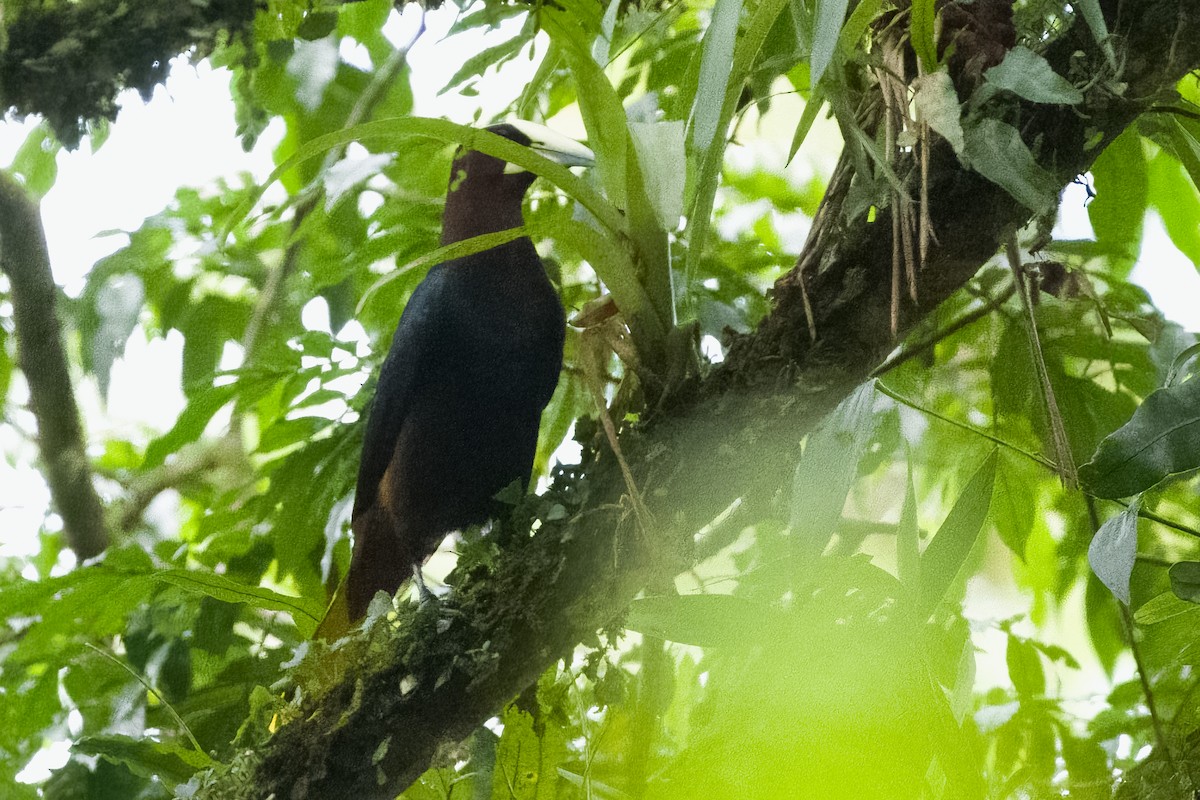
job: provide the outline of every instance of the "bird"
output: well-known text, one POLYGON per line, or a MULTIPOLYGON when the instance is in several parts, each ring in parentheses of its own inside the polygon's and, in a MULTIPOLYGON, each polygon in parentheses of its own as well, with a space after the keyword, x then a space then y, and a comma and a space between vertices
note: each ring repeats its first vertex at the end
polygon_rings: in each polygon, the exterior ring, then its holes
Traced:
MULTIPOLYGON (((561 369, 565 329, 564 307, 531 240, 524 236, 481 252, 447 260, 431 268, 405 306, 380 373, 366 424, 351 521, 354 543, 350 565, 343 587, 345 611, 349 624, 360 622, 377 592, 394 593, 436 549, 448 533, 491 519, 498 508, 494 496, 515 482, 528 483, 533 466, 541 414, 555 390, 561 369)), ((441 244, 445 245, 523 225, 522 203, 536 175, 481 151, 459 148, 453 161, 442 221, 441 244)), ((591 166, 595 157, 587 147, 540 125, 518 120, 486 128, 566 166, 591 166)), ((336 598, 321 628, 338 632, 336 598)))

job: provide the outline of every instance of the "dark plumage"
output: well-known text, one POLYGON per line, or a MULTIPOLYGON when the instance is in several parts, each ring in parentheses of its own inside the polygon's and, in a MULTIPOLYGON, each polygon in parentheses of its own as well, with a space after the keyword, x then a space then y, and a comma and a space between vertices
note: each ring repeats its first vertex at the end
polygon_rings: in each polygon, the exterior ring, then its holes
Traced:
MULTIPOLYGON (((367 424, 353 511, 354 551, 345 589, 350 621, 361 619, 377 591, 394 593, 450 531, 485 521, 494 512, 494 495, 513 482, 530 479, 541 413, 553 393, 561 367, 565 323, 562 305, 529 238, 522 237, 507 244, 434 266, 407 303, 383 365, 367 424)), ((522 201, 535 176, 479 151, 460 152, 454 161, 443 219, 443 245, 522 225, 522 201)), ((541 145, 521 128, 505 124, 488 129, 553 158, 558 153, 541 145)), ((589 152, 580 145, 563 163, 580 163, 589 152)))

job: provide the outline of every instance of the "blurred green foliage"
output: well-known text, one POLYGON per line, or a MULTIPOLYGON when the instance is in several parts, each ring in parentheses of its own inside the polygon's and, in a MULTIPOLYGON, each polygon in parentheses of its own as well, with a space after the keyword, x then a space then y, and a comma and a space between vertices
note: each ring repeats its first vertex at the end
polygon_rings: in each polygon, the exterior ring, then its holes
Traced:
MULTIPOLYGON (((1195 470, 1200 464, 1192 336, 1166 320, 1129 277, 1152 209, 1179 250, 1196 261, 1200 126, 1194 114, 1148 115, 1110 146, 1091 171, 1093 240, 1045 242, 1036 324, 1069 442, 1091 495, 1063 489, 1041 453, 1053 452, 1020 304, 1010 298, 965 326, 951 324, 1005 294, 1010 272, 991 265, 909 334, 910 357, 858 391, 810 437, 792 475, 763 475, 777 503, 728 513, 699 534, 697 564, 676 581, 680 593, 649 593, 631 606, 624 633, 579 650, 404 793, 404 798, 947 797, 1106 798, 1152 747, 1155 755, 1121 787, 1121 797, 1186 797, 1195 787, 1179 764, 1196 763, 1197 519, 1195 470), (986 598, 1012 590, 1027 613, 998 619, 986 598), (1136 492, 1122 537, 1092 539, 1103 521, 1116 519, 1136 492), (977 675, 977 649, 987 641, 1001 677, 977 675), (1109 594, 1115 583, 1130 593, 1127 607, 1109 594)), ((370 380, 437 238, 452 143, 431 137, 380 138, 295 163, 247 216, 260 191, 246 178, 201 192, 187 187, 90 270, 83 292, 63 308, 80 372, 104 389, 129 336, 181 337, 184 409, 169 431, 92 443, 119 541, 96 563, 75 566, 48 520, 37 556, 0 563, 0 796, 16 798, 165 798, 211 762, 231 759, 241 739, 271 726, 276 695, 348 562, 348 513, 370 380), (36 788, 14 778, 49 741, 72 740, 71 760, 36 788), (148 499, 169 488, 179 499, 170 523, 142 517, 148 499), (300 310, 319 297, 328 310, 332 333, 304 326, 300 310), (370 347, 346 332, 356 321, 370 347)), ((526 211, 570 314, 602 295, 604 276, 664 335, 679 314, 714 353, 728 330, 748 331, 767 313, 770 282, 790 268, 824 191, 825 174, 780 169, 779 159, 728 158, 730 138, 783 152, 805 140, 816 117, 778 95, 830 103, 845 132, 871 62, 871 4, 838 2, 486 3, 461 9, 454 34, 524 17, 516 36, 466 59, 443 90, 469 95, 485 70, 535 53, 541 65, 512 110, 536 119, 578 111, 602 164, 593 180, 624 225, 602 268, 568 231, 593 221, 570 196, 541 180, 526 211), (634 121, 687 124, 687 136, 636 145, 634 121), (683 224, 673 225, 658 188, 681 177, 683 224)), ((393 10, 386 0, 337 5, 274 0, 258 9, 251 36, 221 42, 211 59, 230 68, 242 141, 249 147, 273 119, 286 129, 274 159, 282 165, 320 136, 411 113, 415 80, 381 29, 393 10), (365 47, 370 69, 344 61, 340 44, 365 47)), ((544 417, 538 473, 572 434, 588 454, 597 443, 576 328, 569 328, 564 377, 544 417)), ((56 142, 39 126, 10 168, 35 196, 54 191, 56 142)), ((1028 49, 988 91, 1071 92, 1028 49)), ((1033 48, 1074 15, 1063 2, 1019 3, 1020 37, 1033 48)), ((1017 138, 991 167, 1013 169, 1013 193, 1039 203, 1041 173, 1021 174, 1025 146, 1017 138)), ((9 416, 15 350, 8 308, 0 302, 0 397, 9 416)), ((460 545, 467 562, 486 567, 486 536, 460 545)), ((609 358, 614 384, 638 369, 609 358)), ((850 141, 871 173, 870 147, 850 141)))

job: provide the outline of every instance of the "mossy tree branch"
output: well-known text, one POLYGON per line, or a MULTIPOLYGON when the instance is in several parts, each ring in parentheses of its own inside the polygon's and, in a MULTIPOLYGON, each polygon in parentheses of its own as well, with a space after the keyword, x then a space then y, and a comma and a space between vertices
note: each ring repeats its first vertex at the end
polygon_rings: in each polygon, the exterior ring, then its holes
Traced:
MULTIPOLYGON (((819 337, 811 340, 797 269, 776 284, 774 310, 754 332, 735 341, 723 366, 682 393, 650 423, 621 435, 622 449, 659 530, 644 535, 624 498, 625 484, 612 458, 598 458, 577 475, 559 476, 549 496, 571 511, 565 521, 543 521, 535 536, 509 541, 489 574, 459 576, 453 594, 436 607, 407 610, 398 631, 379 623, 356 643, 356 657, 334 689, 305 698, 289 723, 202 788, 197 798, 393 798, 429 766, 438 748, 462 739, 579 642, 593 640, 598 629, 619 621, 629 601, 646 586, 669 579, 689 563, 692 534, 737 499, 761 503, 789 481, 801 437, 875 368, 893 344, 890 323, 891 223, 885 211, 876 222, 849 225, 823 243, 815 274, 804 276, 819 337)), ((1027 143, 1037 143, 1038 160, 1065 186, 1140 114, 1200 63, 1200 9, 1188 0, 1124 0, 1116 18, 1116 3, 1102 3, 1115 40, 1126 50, 1123 94, 1095 89, 1081 108, 1023 105, 1013 108, 1027 143), (1162 41, 1175 43, 1164 57, 1162 41)), ((905 307, 900 330, 908 329, 971 278, 1000 248, 1005 232, 1028 223, 1032 214, 1003 190, 960 166, 951 153, 939 152, 930 168, 931 218, 939 239, 917 279, 921 307, 905 307)), ((1067 75, 1074 52, 1083 52, 1098 65, 1104 59, 1087 29, 1080 23, 1046 53, 1056 70, 1067 75)))
POLYGON ((98 555, 106 548, 109 540, 99 497, 95 490, 57 312, 57 295, 38 207, 19 183, 9 174, 0 170, 0 268, 9 278, 20 366, 28 384, 31 409, 37 421, 38 442, 53 503, 62 518, 67 545, 82 559, 98 555))

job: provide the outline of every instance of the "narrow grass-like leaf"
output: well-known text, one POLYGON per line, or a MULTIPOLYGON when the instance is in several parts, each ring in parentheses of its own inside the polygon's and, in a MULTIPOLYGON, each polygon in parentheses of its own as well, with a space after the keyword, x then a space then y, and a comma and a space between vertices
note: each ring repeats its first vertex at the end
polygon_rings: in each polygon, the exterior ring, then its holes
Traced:
POLYGON ((811 68, 812 84, 815 88, 832 60, 846 14, 849 0, 817 0, 816 4, 811 57, 810 62, 811 68))
POLYGON ((223 602, 247 604, 257 608, 287 612, 292 616, 302 634, 307 637, 314 631, 325 611, 323 606, 305 598, 287 596, 265 588, 242 584, 220 575, 194 570, 173 569, 157 572, 152 577, 156 580, 176 586, 187 591, 208 596, 223 602))
POLYGON ((596 168, 609 201, 619 208, 625 208, 626 179, 625 170, 629 137, 626 114, 620 98, 601 67, 593 58, 589 49, 578 40, 578 29, 566 13, 548 9, 543 12, 552 41, 558 45, 576 83, 576 98, 588 135, 589 145, 596 155, 596 168))
POLYGON ((706 150, 700 153, 700 167, 695 198, 693 202, 686 235, 688 250, 685 272, 689 287, 702 254, 709 227, 725 149, 725 135, 744 81, 749 74, 767 36, 788 0, 762 0, 754 12, 744 34, 736 44, 731 74, 726 86, 716 133, 706 150))
POLYGON ((742 0, 716 0, 713 7, 711 21, 704 35, 698 87, 692 113, 692 146, 699 153, 707 152, 718 130, 728 83, 734 79, 732 69, 737 31, 742 7, 742 0))
POLYGON ((992 499, 998 451, 993 450, 969 481, 921 558, 921 594, 920 613, 924 616, 932 613, 949 591, 984 527, 992 499))
POLYGON ((439 247, 424 254, 379 278, 363 294, 356 308, 356 315, 360 315, 380 290, 393 281, 401 278, 414 270, 431 267, 442 262, 476 254, 529 235, 529 231, 526 225, 501 231, 480 235, 439 247))
POLYGON ((920 534, 917 518, 917 504, 912 473, 911 457, 907 464, 907 472, 905 486, 905 495, 897 531, 897 571, 899 580, 914 596, 918 595, 920 583, 920 560, 919 546, 920 534))
POLYGON ((789 147, 787 163, 791 162, 807 137, 825 102, 823 92, 819 88, 813 90, 806 103, 789 147))
POLYGON ((937 68, 938 58, 935 32, 936 10, 935 0, 912 0, 910 12, 910 31, 911 43, 926 73, 933 73, 937 68))
POLYGON ((1141 506, 1140 497, 1119 514, 1109 519, 1102 525, 1093 538, 1088 548, 1088 561, 1092 570, 1117 599, 1128 605, 1130 601, 1130 579, 1136 558, 1137 544, 1138 513, 1141 506))
POLYGON ((1150 488, 1171 474, 1200 468, 1200 377, 1182 383, 1158 389, 1148 395, 1126 424, 1102 440, 1091 460, 1080 468, 1080 479, 1089 492, 1099 497, 1110 498, 1126 497, 1150 488))
POLYGON ((267 188, 282 176, 304 162, 322 156, 330 150, 353 142, 369 140, 400 140, 413 137, 427 137, 457 144, 489 154, 521 167, 549 180, 582 205, 608 229, 619 234, 624 233, 625 223, 619 211, 588 183, 571 173, 569 169, 546 158, 528 148, 488 131, 439 119, 407 117, 367 122, 311 139, 272 171, 267 180, 253 190, 242 204, 230 215, 216 239, 221 242, 227 239, 232 229, 246 217, 258 202, 267 188))

